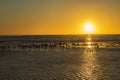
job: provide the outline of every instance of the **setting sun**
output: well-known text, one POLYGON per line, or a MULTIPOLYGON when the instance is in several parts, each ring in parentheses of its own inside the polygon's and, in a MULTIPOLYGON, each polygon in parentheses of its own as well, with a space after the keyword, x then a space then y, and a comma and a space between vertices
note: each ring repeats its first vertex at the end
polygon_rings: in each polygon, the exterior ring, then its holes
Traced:
POLYGON ((84 33, 89 34, 93 34, 94 32, 94 25, 91 23, 86 23, 84 26, 84 33))

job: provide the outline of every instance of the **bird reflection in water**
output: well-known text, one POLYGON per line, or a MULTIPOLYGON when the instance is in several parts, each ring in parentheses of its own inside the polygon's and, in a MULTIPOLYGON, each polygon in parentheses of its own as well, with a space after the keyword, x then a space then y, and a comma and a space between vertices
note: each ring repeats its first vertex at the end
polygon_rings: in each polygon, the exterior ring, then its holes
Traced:
POLYGON ((98 74, 98 72, 99 68, 97 59, 95 49, 93 46, 92 38, 89 36, 88 35, 86 42, 87 46, 84 53, 83 54, 83 61, 81 71, 82 80, 97 80, 98 74))

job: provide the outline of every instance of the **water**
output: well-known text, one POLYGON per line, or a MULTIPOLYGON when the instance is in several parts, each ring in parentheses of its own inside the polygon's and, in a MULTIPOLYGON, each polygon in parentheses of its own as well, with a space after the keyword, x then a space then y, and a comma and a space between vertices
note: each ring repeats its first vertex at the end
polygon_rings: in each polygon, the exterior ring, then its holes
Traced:
POLYGON ((22 36, 4 37, 0 37, 0 46, 4 46, 4 49, 0 48, 0 80, 120 80, 120 35, 83 35, 81 36, 22 36), (21 45, 26 45, 28 46, 22 49, 21 45), (34 46, 39 45, 41 47, 34 47, 34 46), (58 45, 53 47, 52 47, 51 44, 54 45, 58 45), (44 45, 47 44, 47 46, 41 46, 41 45, 44 45), (9 45, 11 47, 5 47, 9 45), (32 46, 32 47, 28 47, 29 46, 27 45, 32 46))

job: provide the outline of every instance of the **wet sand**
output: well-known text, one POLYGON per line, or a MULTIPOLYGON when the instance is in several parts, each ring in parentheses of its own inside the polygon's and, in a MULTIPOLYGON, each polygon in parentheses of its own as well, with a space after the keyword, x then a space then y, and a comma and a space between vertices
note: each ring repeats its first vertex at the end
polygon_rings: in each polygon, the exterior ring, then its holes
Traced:
POLYGON ((119 74, 120 72, 120 49, 118 48, 91 48, 93 49, 84 48, 62 48, 63 49, 57 48, 58 49, 54 48, 56 49, 52 49, 30 50, 10 51, 0 51, 0 80, 119 80, 120 78, 119 74))

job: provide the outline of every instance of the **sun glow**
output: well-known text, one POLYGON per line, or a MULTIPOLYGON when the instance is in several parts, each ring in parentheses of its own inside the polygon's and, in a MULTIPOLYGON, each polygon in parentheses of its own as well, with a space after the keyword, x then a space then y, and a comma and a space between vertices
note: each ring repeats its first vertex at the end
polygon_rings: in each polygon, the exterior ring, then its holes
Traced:
POLYGON ((94 25, 92 23, 88 23, 84 25, 84 33, 89 34, 93 34, 94 32, 94 25))

